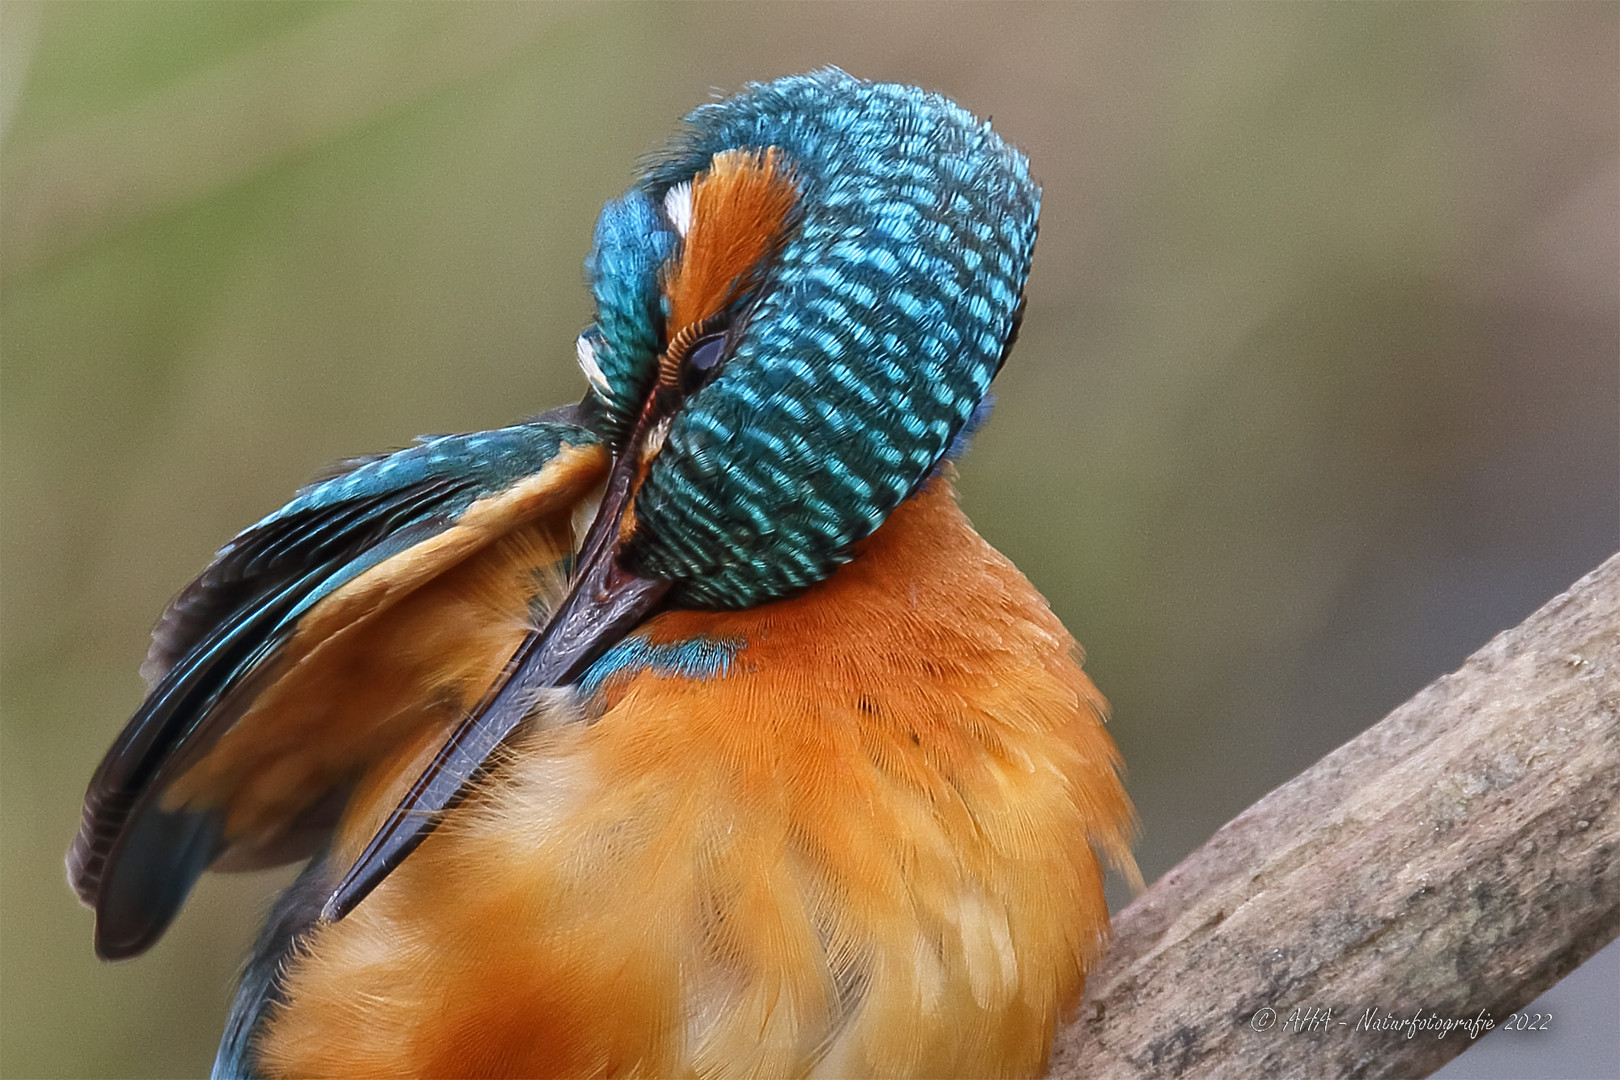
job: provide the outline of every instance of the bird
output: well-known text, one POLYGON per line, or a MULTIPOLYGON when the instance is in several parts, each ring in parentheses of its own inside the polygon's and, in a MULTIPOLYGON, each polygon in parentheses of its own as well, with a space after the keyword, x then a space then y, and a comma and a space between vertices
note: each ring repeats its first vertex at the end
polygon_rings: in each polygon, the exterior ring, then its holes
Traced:
POLYGON ((1073 1010, 1108 938, 1104 880, 1110 866, 1130 874, 1134 820, 1102 696, 1082 669, 1079 648, 1032 583, 978 534, 956 502, 957 465, 1019 332, 1041 201, 1025 155, 943 95, 824 69, 756 84, 697 107, 598 218, 585 266, 595 317, 573 345, 588 387, 582 401, 494 431, 422 438, 403 449, 344 461, 227 543, 161 615, 142 669, 147 695, 92 777, 67 867, 104 960, 138 956, 164 933, 202 873, 306 863, 273 908, 245 964, 214 1067, 214 1076, 1027 1076, 1042 1073, 1057 1023, 1073 1010))

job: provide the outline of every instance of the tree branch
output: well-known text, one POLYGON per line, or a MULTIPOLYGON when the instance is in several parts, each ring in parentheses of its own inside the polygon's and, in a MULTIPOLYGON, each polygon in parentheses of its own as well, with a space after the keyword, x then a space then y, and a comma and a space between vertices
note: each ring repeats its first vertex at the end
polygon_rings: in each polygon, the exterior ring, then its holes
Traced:
POLYGON ((1424 1076, 1472 1044, 1467 1031, 1366 1028, 1367 1009, 1377 1018, 1488 1019, 1498 1025, 1620 932, 1620 557, 1615 556, 1365 732, 1240 814, 1118 916, 1112 950, 1090 981, 1079 1018, 1057 1037, 1050 1073, 1055 1077, 1424 1076))

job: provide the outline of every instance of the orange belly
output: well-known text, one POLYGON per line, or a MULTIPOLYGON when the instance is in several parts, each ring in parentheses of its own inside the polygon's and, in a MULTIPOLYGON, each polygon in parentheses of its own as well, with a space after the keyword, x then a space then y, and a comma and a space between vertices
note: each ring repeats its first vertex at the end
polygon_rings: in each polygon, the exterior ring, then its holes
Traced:
MULTIPOLYGON (((547 705, 480 790, 346 920, 316 929, 287 970, 285 1004, 274 1008, 257 1046, 268 1075, 549 1076, 792 1075, 1034 1075, 1043 1069, 1056 1017, 1076 1000, 1108 927, 1098 853, 1127 864, 1130 818, 1099 696, 1078 666, 1073 642, 1026 579, 973 532, 944 481, 902 506, 835 577, 803 595, 745 612, 666 612, 637 632, 655 644, 706 637, 727 646, 726 663, 702 676, 635 669, 604 681, 584 724, 561 703, 547 705)), ((429 747, 399 753, 388 777, 374 777, 341 829, 337 851, 357 850, 429 747)))

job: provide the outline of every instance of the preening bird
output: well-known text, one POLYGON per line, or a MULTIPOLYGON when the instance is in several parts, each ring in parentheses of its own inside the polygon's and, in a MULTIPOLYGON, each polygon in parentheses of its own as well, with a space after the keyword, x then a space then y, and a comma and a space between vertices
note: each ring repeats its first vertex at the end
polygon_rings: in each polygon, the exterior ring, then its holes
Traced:
POLYGON ((247 964, 216 1065, 216 1076, 994 1076, 1039 1074, 1059 1015, 1074 1003, 1107 935, 1103 860, 1128 866, 1131 817, 1100 696, 1079 666, 1076 645, 1026 578, 977 534, 955 504, 952 466, 1017 335, 1040 198, 1021 153, 941 96, 825 71, 758 85, 699 109, 599 220, 586 266, 597 315, 575 344, 590 389, 582 403, 495 431, 424 439, 405 450, 351 461, 230 541, 161 616, 143 671, 150 692, 91 780, 68 868, 105 959, 139 955, 163 933, 201 873, 310 860, 270 918, 247 964))

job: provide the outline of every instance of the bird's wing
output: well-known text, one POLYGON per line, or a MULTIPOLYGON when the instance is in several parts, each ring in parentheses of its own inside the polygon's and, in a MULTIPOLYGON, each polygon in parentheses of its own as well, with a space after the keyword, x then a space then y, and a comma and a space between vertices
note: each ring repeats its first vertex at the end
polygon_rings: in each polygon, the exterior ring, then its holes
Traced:
MULTIPOLYGON (((289 504, 232 539, 199 577, 182 591, 159 621, 143 671, 149 694, 96 770, 87 792, 80 831, 67 856, 70 881, 83 901, 97 911, 97 951, 109 958, 135 955, 159 937, 201 873, 236 841, 228 833, 232 792, 176 799, 173 783, 209 755, 261 698, 326 641, 389 608, 526 523, 570 513, 607 472, 608 456, 597 435, 562 412, 491 432, 428 439, 391 455, 356 460, 333 477, 301 490, 289 504)), ((326 769, 304 774, 279 846, 255 848, 238 865, 264 865, 308 855, 330 828, 356 776, 329 761, 326 769)), ((258 751, 259 766, 277 750, 258 751)), ((308 754, 307 744, 283 752, 308 754)))

